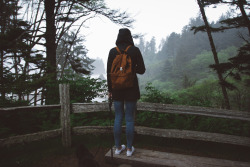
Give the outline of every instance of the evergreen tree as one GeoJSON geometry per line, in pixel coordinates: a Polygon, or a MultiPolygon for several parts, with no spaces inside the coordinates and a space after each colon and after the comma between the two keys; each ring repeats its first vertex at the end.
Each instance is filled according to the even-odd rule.
{"type": "Polygon", "coordinates": [[[74,32],[70,32],[70,34],[66,33],[65,33],[60,42],[57,48],[57,62],[59,66],[57,66],[60,73],[57,78],[63,78],[66,69],[72,68],[76,73],[87,74],[92,70],[92,65],[91,65],[94,61],[87,57],[87,50],[84,45],[83,43],[84,41],[84,37],[76,37],[78,36],[74,32]]]}
{"type": "Polygon", "coordinates": [[[148,62],[152,62],[154,59],[156,52],[156,42],[155,37],[152,37],[150,41],[146,43],[145,48],[145,52],[144,52],[146,63],[147,64],[148,62]]]}
{"type": "Polygon", "coordinates": [[[174,32],[170,34],[171,35],[167,37],[166,40],[163,45],[161,49],[158,53],[157,55],[157,59],[162,60],[166,59],[170,59],[172,60],[176,57],[177,53],[177,50],[179,50],[180,39],[181,35],[174,32]]]}
{"type": "Polygon", "coordinates": [[[140,37],[139,40],[138,48],[139,48],[143,57],[145,54],[145,50],[146,50],[145,46],[145,42],[143,37],[140,37]]]}
{"type": "MultiPolygon", "coordinates": [[[[246,75],[250,76],[250,49],[249,45],[250,37],[249,39],[250,33],[250,23],[249,16],[247,16],[245,9],[249,8],[250,4],[248,1],[244,0],[233,0],[229,1],[219,0],[204,0],[204,5],[209,6],[209,5],[228,4],[238,7],[239,10],[240,8],[241,15],[229,15],[229,17],[223,18],[221,18],[220,22],[221,26],[217,27],[211,27],[211,31],[215,32],[219,32],[222,31],[225,33],[229,33],[230,30],[235,29],[240,29],[247,28],[248,30],[248,35],[244,35],[244,33],[240,33],[240,35],[243,40],[239,43],[241,44],[237,55],[229,59],[228,62],[219,64],[214,64],[210,66],[212,68],[216,70],[219,70],[227,76],[229,75],[233,77],[237,80],[241,80],[242,76],[246,75]],[[245,42],[246,43],[242,46],[243,42],[245,42]]],[[[235,89],[234,85],[228,82],[223,83],[229,88],[231,89],[235,89]]],[[[194,27],[195,31],[204,31],[204,26],[199,26],[201,27],[194,27]]]]}
{"type": "MultiPolygon", "coordinates": [[[[57,78],[56,50],[61,40],[65,33],[69,32],[74,25],[78,26],[77,32],[79,32],[81,28],[87,20],[97,16],[97,15],[106,17],[116,24],[120,24],[127,27],[131,26],[133,20],[129,18],[127,14],[118,10],[112,10],[106,7],[103,0],[88,0],[70,1],[50,0],[40,1],[26,1],[28,7],[27,11],[37,11],[36,14],[31,13],[32,16],[30,21],[34,26],[32,27],[35,33],[33,33],[33,44],[36,45],[38,44],[46,47],[46,66],[44,78],[46,78],[46,81],[53,83],[56,82],[57,78]],[[45,19],[46,23],[46,28],[42,27],[44,22],[45,19]]],[[[53,92],[54,88],[47,86],[45,90],[46,94],[46,103],[49,104],[55,103],[53,99],[58,97],[55,97],[53,92]]],[[[86,74],[90,72],[88,69],[83,70],[78,67],[84,62],[79,63],[79,59],[71,59],[72,67],[76,70],[80,71],[86,74]]]]}
{"type": "MultiPolygon", "coordinates": [[[[205,24],[206,30],[209,40],[211,48],[214,58],[215,64],[218,65],[219,65],[219,61],[217,53],[214,42],[213,41],[212,35],[211,32],[209,23],[208,23],[204,8],[204,6],[201,0],[197,0],[197,2],[199,6],[203,19],[205,24]]],[[[225,84],[225,81],[222,75],[222,73],[218,68],[216,71],[218,76],[221,87],[225,102],[225,105],[227,109],[230,109],[229,99],[228,96],[225,84]]]]}
{"type": "MultiPolygon", "coordinates": [[[[213,56],[210,53],[211,49],[208,38],[206,34],[202,32],[198,32],[194,34],[190,29],[194,26],[199,26],[205,24],[200,15],[195,18],[191,18],[189,24],[183,27],[182,33],[178,34],[174,32],[169,35],[160,45],[162,46],[160,50],[156,53],[154,61],[148,61],[146,74],[140,77],[143,85],[147,81],[153,82],[154,80],[158,80],[165,83],[168,82],[175,86],[170,86],[171,88],[178,89],[182,89],[182,81],[184,76],[186,75],[192,80],[198,80],[207,76],[214,77],[212,72],[209,68],[209,63],[201,64],[203,63],[197,63],[198,67],[191,67],[192,61],[196,59],[197,56],[201,56],[204,52],[210,55],[208,56],[213,56]]],[[[238,47],[242,46],[242,39],[238,36],[239,32],[243,34],[247,33],[246,29],[231,29],[224,32],[218,32],[213,34],[214,41],[216,48],[218,52],[225,50],[229,47],[233,46],[238,47]]],[[[209,24],[217,27],[221,26],[220,20],[209,24]]],[[[222,15],[220,19],[226,18],[230,16],[229,14],[225,15],[222,15]]],[[[234,56],[230,53],[230,58],[234,56]]],[[[145,61],[147,64],[147,60],[145,57],[145,61]]],[[[166,86],[165,89],[169,89],[166,86]]],[[[213,63],[212,59],[210,62],[213,63]]],[[[145,47],[145,42],[143,41],[145,47]]],[[[223,63],[225,62],[223,58],[223,63]]]]}
{"type": "MultiPolygon", "coordinates": [[[[231,18],[225,19],[226,20],[221,20],[221,23],[228,25],[226,26],[220,26],[222,27],[211,29],[214,31],[219,31],[227,29],[235,28],[246,27],[248,30],[248,34],[250,34],[250,22],[249,17],[246,12],[245,8],[247,9],[248,7],[248,10],[250,5],[249,1],[245,0],[228,0],[230,1],[224,0],[203,0],[204,2],[204,6],[215,5],[224,4],[228,4],[232,6],[236,6],[240,9],[241,15],[242,16],[237,16],[237,15],[231,18]]],[[[202,29],[202,27],[199,28],[202,29]]],[[[203,28],[204,30],[204,27],[203,28]]]]}
{"type": "Polygon", "coordinates": [[[32,70],[30,67],[28,61],[24,64],[21,63],[21,61],[25,60],[29,60],[31,52],[30,47],[28,44],[30,37],[28,34],[30,25],[22,20],[18,19],[18,14],[20,7],[17,0],[6,0],[0,2],[0,32],[1,30],[0,38],[0,50],[1,58],[0,69],[1,85],[0,89],[1,95],[1,101],[4,103],[6,100],[6,93],[13,93],[18,94],[20,100],[21,100],[23,93],[31,91],[31,87],[29,87],[29,82],[32,77],[28,74],[32,70]]]}

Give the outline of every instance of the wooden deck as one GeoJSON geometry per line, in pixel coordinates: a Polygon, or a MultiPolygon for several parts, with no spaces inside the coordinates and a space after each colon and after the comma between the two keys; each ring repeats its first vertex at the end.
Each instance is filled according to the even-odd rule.
{"type": "Polygon", "coordinates": [[[163,152],[148,150],[136,148],[136,149],[132,157],[127,157],[125,151],[120,154],[122,155],[114,155],[112,160],[111,154],[111,150],[109,150],[107,154],[105,156],[106,161],[109,163],[122,164],[126,164],[130,165],[134,167],[141,167],[139,166],[147,167],[250,167],[250,162],[243,162],[212,158],[202,157],[193,156],[189,155],[184,155],[172,153],[163,152]]]}

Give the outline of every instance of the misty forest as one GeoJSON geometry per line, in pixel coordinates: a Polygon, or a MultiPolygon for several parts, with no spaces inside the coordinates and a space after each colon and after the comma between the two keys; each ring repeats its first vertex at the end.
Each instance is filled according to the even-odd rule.
{"type": "MultiPolygon", "coordinates": [[[[59,104],[59,84],[66,83],[70,85],[70,103],[87,103],[94,102],[97,97],[107,102],[106,63],[100,58],[94,59],[88,58],[88,49],[85,45],[85,35],[83,30],[87,21],[96,17],[105,17],[115,24],[131,28],[135,21],[124,11],[108,8],[103,0],[77,0],[73,1],[63,0],[0,0],[0,82],[0,108],[59,104]]],[[[146,68],[145,75],[138,75],[141,94],[140,102],[160,103],[187,106],[196,106],[250,112],[250,3],[246,0],[197,0],[200,11],[196,18],[191,18],[188,24],[184,26],[181,33],[173,32],[166,37],[162,36],[162,40],[158,45],[154,36],[149,41],[141,34],[135,34],[135,45],[141,50],[146,68]],[[217,21],[209,22],[205,12],[206,8],[211,7],[215,8],[220,5],[227,5],[231,8],[225,14],[221,15],[217,21]]],[[[138,111],[136,119],[137,124],[152,127],[172,129],[183,129],[229,134],[250,137],[250,122],[193,116],[186,116],[175,114],[154,113],[138,111]]],[[[0,138],[22,134],[33,133],[38,131],[54,129],[60,127],[59,112],[56,108],[53,112],[46,110],[38,112],[12,112],[1,114],[0,119],[0,138]]],[[[93,125],[103,126],[109,124],[109,113],[76,114],[71,114],[72,126],[93,125]]],[[[167,17],[162,17],[163,21],[168,22],[167,17]]]]}
{"type": "MultiPolygon", "coordinates": [[[[230,108],[238,110],[249,110],[250,93],[249,84],[249,60],[242,57],[238,58],[242,48],[249,49],[249,47],[244,39],[247,39],[249,32],[247,28],[231,28],[213,33],[213,41],[214,41],[219,61],[219,66],[215,65],[213,55],[207,34],[203,30],[199,31],[199,28],[205,25],[201,15],[196,18],[190,19],[190,23],[183,27],[182,33],[180,34],[173,32],[161,42],[159,48],[157,48],[155,38],[153,38],[149,41],[146,41],[142,38],[140,38],[139,47],[142,52],[147,69],[146,75],[140,76],[140,81],[141,87],[145,87],[147,92],[144,100],[154,100],[154,102],[170,102],[178,104],[223,108],[230,108]],[[225,86],[228,95],[229,103],[229,107],[226,103],[220,86],[225,86]],[[152,93],[154,92],[158,92],[157,97],[150,99],[149,98],[147,93],[152,93]],[[217,69],[222,75],[224,81],[219,81],[217,73],[217,69]],[[237,66],[235,59],[244,59],[244,64],[237,61],[237,66]]],[[[218,29],[224,26],[221,22],[230,18],[230,13],[226,16],[222,15],[217,22],[212,22],[211,25],[214,29],[218,29]]]]}

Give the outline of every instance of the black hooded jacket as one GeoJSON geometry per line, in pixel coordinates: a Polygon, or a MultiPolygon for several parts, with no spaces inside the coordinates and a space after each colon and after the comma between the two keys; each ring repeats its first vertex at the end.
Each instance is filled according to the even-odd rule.
{"type": "MultiPolygon", "coordinates": [[[[134,44],[131,34],[130,30],[126,28],[124,28],[119,30],[119,33],[116,41],[116,45],[120,50],[124,50],[128,47],[127,46],[131,45],[127,52],[128,56],[130,56],[132,61],[132,70],[136,72],[134,73],[140,74],[144,74],[145,72],[145,67],[143,59],[140,51],[139,48],[135,47],[134,44]]],[[[107,67],[107,73],[108,87],[108,91],[112,93],[112,96],[113,100],[121,100],[132,101],[136,100],[140,98],[140,93],[137,76],[136,75],[134,81],[134,85],[132,88],[128,88],[120,90],[112,90],[112,87],[110,77],[110,73],[112,64],[114,59],[118,53],[115,47],[110,50],[108,58],[107,67]]]]}

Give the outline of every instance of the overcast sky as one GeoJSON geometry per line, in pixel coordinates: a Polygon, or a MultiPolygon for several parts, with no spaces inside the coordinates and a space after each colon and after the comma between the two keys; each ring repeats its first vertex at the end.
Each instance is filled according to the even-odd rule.
{"type": "MultiPolygon", "coordinates": [[[[146,40],[150,40],[153,36],[156,38],[158,45],[162,38],[164,39],[173,32],[180,33],[183,27],[189,23],[190,18],[194,18],[198,16],[199,12],[199,8],[196,0],[131,0],[105,0],[107,7],[114,9],[119,9],[128,12],[135,20],[133,26],[134,27],[130,29],[132,33],[141,33],[145,35],[146,40]]],[[[111,22],[107,19],[103,17],[100,17],[93,19],[87,23],[88,29],[83,29],[83,33],[86,37],[86,41],[85,44],[89,50],[88,55],[91,58],[99,58],[103,59],[105,66],[107,60],[108,54],[110,49],[115,46],[115,42],[117,37],[118,32],[121,27],[111,22]]],[[[206,10],[209,21],[217,20],[222,13],[222,11],[227,11],[219,8],[211,8],[206,10]]]]}

